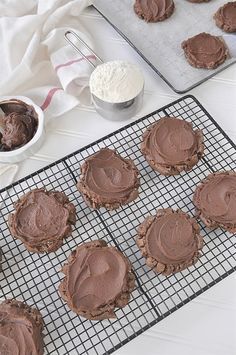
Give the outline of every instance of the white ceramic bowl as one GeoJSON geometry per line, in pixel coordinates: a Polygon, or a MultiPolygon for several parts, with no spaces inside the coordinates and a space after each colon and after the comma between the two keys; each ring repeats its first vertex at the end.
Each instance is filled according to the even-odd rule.
{"type": "Polygon", "coordinates": [[[19,162],[33,155],[38,151],[41,146],[44,139],[45,134],[44,125],[44,114],[41,108],[37,105],[30,99],[26,97],[22,96],[0,96],[0,102],[5,100],[16,99],[20,100],[31,106],[33,106],[38,116],[38,125],[37,130],[35,134],[31,140],[23,146],[17,149],[10,151],[0,151],[0,162],[7,163],[14,163],[19,162]]]}

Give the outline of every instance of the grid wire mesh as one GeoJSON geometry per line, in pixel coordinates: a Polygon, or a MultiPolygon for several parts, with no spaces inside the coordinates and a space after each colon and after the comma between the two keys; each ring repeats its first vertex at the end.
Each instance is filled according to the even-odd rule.
{"type": "Polygon", "coordinates": [[[201,233],[205,239],[202,256],[196,265],[168,277],[156,274],[145,265],[145,261],[135,243],[137,226],[150,214],[154,214],[157,208],[180,208],[193,216],[194,212],[192,198],[196,185],[210,173],[220,170],[236,169],[236,147],[212,118],[194,97],[186,96],[135,122],[23,179],[0,191],[0,245],[3,252],[0,295],[1,299],[14,298],[22,300],[33,306],[37,306],[43,315],[45,324],[45,344],[46,354],[61,355],[92,354],[109,354],[140,334],[236,270],[236,237],[219,229],[210,231],[201,224],[201,233]],[[71,312],[58,294],[58,285],[63,277],[60,270],[70,253],[79,243],[102,238],[112,245],[117,246],[131,261],[136,277],[136,286],[129,304],[124,308],[116,311],[117,319],[98,322],[83,319],[71,312]],[[56,253],[40,254],[29,253],[21,242],[12,238],[7,225],[8,214],[13,211],[13,204],[21,195],[34,188],[43,186],[49,189],[63,191],[76,206],[77,214],[77,223],[72,235],[56,253]],[[109,147],[117,150],[122,156],[131,158],[139,169],[141,177],[141,187],[138,199],[130,204],[116,211],[98,210],[91,210],[84,202],[76,187],[76,182],[80,175],[80,167],[84,159],[103,147],[109,147]],[[202,130],[205,138],[205,156],[191,171],[177,176],[165,177],[152,170],[143,157],[139,148],[143,133],[146,127],[165,115],[180,117],[192,123],[194,127],[202,130]]]}

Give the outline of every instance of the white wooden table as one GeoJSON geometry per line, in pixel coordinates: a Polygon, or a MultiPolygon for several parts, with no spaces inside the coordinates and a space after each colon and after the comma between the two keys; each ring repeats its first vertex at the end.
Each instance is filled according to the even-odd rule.
{"type": "MultiPolygon", "coordinates": [[[[116,352],[117,355],[152,355],[156,354],[165,355],[236,355],[236,273],[230,276],[146,332],[116,352]]],[[[46,141],[40,151],[34,156],[21,164],[15,180],[22,177],[107,134],[130,122],[128,121],[115,123],[104,120],[90,107],[80,106],[50,124],[47,133],[46,141]]],[[[95,39],[97,53],[105,60],[124,59],[135,62],[142,68],[146,83],[143,109],[135,119],[149,113],[174,100],[179,97],[168,87],[117,33],[105,21],[94,9],[87,9],[83,16],[84,25],[91,31],[95,39]]],[[[236,64],[207,82],[190,92],[199,100],[227,133],[234,142],[236,142],[236,64]]]]}

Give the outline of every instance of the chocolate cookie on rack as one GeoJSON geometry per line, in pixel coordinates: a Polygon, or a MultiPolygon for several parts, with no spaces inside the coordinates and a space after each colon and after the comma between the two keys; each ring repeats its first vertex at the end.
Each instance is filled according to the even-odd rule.
{"type": "Polygon", "coordinates": [[[197,187],[194,194],[193,201],[196,208],[197,215],[204,223],[207,227],[211,228],[215,228],[220,227],[232,233],[236,232],[236,171],[225,171],[223,172],[219,172],[208,175],[197,187]]]}
{"type": "Polygon", "coordinates": [[[138,197],[139,179],[138,177],[139,173],[132,160],[123,158],[114,151],[107,148],[104,148],[86,159],[81,168],[82,175],[77,185],[79,191],[80,191],[88,205],[93,208],[97,208],[104,207],[111,210],[119,208],[121,206],[129,203],[138,197]]]}
{"type": "Polygon", "coordinates": [[[155,216],[148,216],[139,227],[138,230],[137,244],[142,254],[146,259],[146,264],[157,272],[165,275],[169,275],[185,269],[186,268],[196,263],[200,256],[200,251],[203,246],[203,239],[200,234],[200,229],[195,219],[189,217],[189,215],[180,210],[175,211],[169,208],[167,209],[161,209],[157,211],[155,216]]]}
{"type": "Polygon", "coordinates": [[[65,275],[65,277],[59,286],[59,292],[71,310],[83,317],[92,320],[99,320],[111,318],[117,318],[114,312],[116,308],[122,308],[128,304],[131,293],[135,286],[135,278],[131,269],[131,265],[127,258],[119,251],[113,247],[109,247],[105,241],[99,240],[89,242],[81,245],[74,250],[69,257],[67,263],[63,266],[62,271],[65,275]]]}
{"type": "Polygon", "coordinates": [[[147,128],[143,135],[143,140],[141,144],[141,149],[142,153],[149,164],[153,169],[164,175],[176,175],[183,171],[189,171],[198,163],[199,159],[203,156],[204,150],[203,135],[201,129],[193,130],[192,124],[179,118],[171,117],[163,117],[155,123],[147,128]]]}
{"type": "Polygon", "coordinates": [[[22,196],[14,205],[15,211],[9,215],[8,222],[11,234],[17,239],[21,240],[29,251],[40,253],[56,251],[63,243],[63,239],[71,235],[72,227],[76,220],[76,211],[74,206],[63,192],[53,191],[48,191],[43,188],[39,189],[35,189],[22,196]]]}
{"type": "Polygon", "coordinates": [[[220,65],[225,62],[225,61],[229,55],[229,51],[225,43],[222,39],[217,36],[214,36],[208,33],[201,33],[188,39],[184,41],[181,45],[184,51],[186,58],[190,65],[196,68],[215,69],[220,65]]]}
{"type": "Polygon", "coordinates": [[[136,0],[134,6],[134,10],[138,17],[146,21],[147,22],[157,22],[162,21],[170,17],[173,13],[175,8],[174,1],[172,0],[136,0]]]}
{"type": "Polygon", "coordinates": [[[5,355],[14,355],[18,354],[31,355],[43,355],[44,351],[43,337],[42,333],[43,329],[43,320],[39,311],[17,300],[5,300],[0,305],[0,354],[5,355]]]}
{"type": "Polygon", "coordinates": [[[217,26],[223,30],[224,31],[229,33],[236,32],[236,1],[232,2],[229,2],[224,5],[218,9],[219,10],[215,13],[214,18],[217,26]]]}

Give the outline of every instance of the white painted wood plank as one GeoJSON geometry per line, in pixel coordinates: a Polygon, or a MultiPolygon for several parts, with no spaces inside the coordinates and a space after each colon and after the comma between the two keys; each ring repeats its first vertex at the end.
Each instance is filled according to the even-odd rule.
{"type": "MultiPolygon", "coordinates": [[[[170,316],[115,353],[119,355],[154,355],[158,354],[165,355],[236,355],[236,275],[234,274],[229,277],[170,316]]],[[[129,121],[117,123],[107,121],[98,116],[91,107],[79,107],[50,124],[45,142],[40,151],[32,158],[22,163],[17,178],[20,178],[77,149],[109,133],[130,122],[129,121]]],[[[140,65],[144,73],[146,82],[144,102],[144,106],[137,117],[144,115],[172,101],[178,97],[137,54],[95,11],[87,9],[83,17],[84,25],[91,30],[95,39],[98,54],[105,60],[115,59],[119,58],[133,61],[140,65]]],[[[236,142],[236,64],[192,91],[191,93],[197,97],[232,139],[236,142]]]]}

